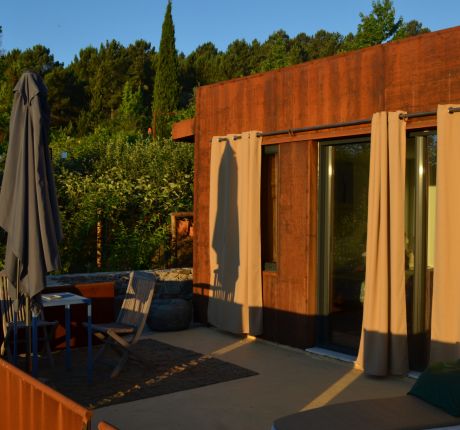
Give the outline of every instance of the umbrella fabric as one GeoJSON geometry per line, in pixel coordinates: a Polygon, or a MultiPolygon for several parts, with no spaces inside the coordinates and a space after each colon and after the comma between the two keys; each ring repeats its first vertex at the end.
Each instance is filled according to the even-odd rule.
{"type": "Polygon", "coordinates": [[[16,272],[18,263],[20,271],[20,290],[30,298],[44,289],[46,273],[58,269],[60,265],[58,243],[62,237],[53,175],[48,144],[49,114],[47,102],[47,90],[40,76],[32,72],[24,72],[14,89],[14,98],[10,124],[9,145],[0,195],[0,226],[8,233],[5,260],[5,266],[10,283],[16,287],[16,272]]]}

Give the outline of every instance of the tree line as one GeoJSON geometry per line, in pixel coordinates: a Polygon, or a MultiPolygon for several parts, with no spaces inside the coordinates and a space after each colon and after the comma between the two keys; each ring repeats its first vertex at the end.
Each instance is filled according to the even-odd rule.
{"type": "Polygon", "coordinates": [[[152,108],[155,100],[161,101],[163,91],[174,92],[172,104],[161,105],[157,113],[157,121],[166,118],[169,122],[180,117],[193,114],[193,90],[198,86],[270,70],[430,31],[419,22],[414,20],[406,21],[397,15],[391,0],[373,1],[371,13],[360,15],[361,20],[356,32],[345,35],[320,29],[312,36],[302,32],[291,38],[284,30],[275,31],[263,42],[238,39],[231,43],[225,51],[219,51],[211,41],[201,45],[188,55],[176,54],[170,2],[163,26],[163,50],[171,50],[165,57],[148,41],[138,40],[126,47],[115,40],[105,42],[96,48],[91,46],[81,49],[68,67],[57,61],[48,47],[37,45],[23,51],[15,49],[0,55],[0,140],[5,140],[11,106],[12,89],[24,69],[35,70],[43,76],[49,90],[49,102],[52,113],[51,124],[54,129],[65,128],[69,134],[82,136],[92,132],[97,126],[108,123],[146,130],[152,126],[153,118],[152,108]],[[165,84],[155,86],[155,77],[164,70],[169,78],[165,84]]]}
{"type": "MultiPolygon", "coordinates": [[[[23,50],[16,49],[6,52],[1,51],[2,28],[0,25],[0,178],[3,171],[8,142],[8,127],[12,104],[12,90],[24,70],[32,70],[42,75],[47,86],[51,117],[50,147],[52,152],[59,206],[64,235],[60,250],[63,272],[82,272],[149,268],[174,264],[169,237],[170,212],[193,210],[193,144],[171,142],[170,129],[172,122],[194,116],[194,89],[198,86],[266,71],[430,31],[417,21],[407,21],[397,16],[391,0],[376,0],[369,14],[360,13],[361,20],[356,32],[347,35],[321,30],[312,35],[304,33],[291,37],[283,30],[274,31],[264,42],[235,40],[222,52],[211,42],[205,43],[186,56],[176,52],[171,0],[167,5],[158,52],[148,41],[139,40],[125,47],[115,40],[105,42],[97,48],[90,46],[82,49],[67,67],[57,61],[47,47],[39,45],[23,50]]],[[[5,234],[0,231],[0,247],[5,245],[5,234]]]]}

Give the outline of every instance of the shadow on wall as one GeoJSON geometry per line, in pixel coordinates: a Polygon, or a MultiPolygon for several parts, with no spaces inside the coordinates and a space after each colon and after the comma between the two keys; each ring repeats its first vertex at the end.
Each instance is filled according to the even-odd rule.
{"type": "MultiPolygon", "coordinates": [[[[276,309],[263,307],[263,333],[260,338],[274,342],[304,349],[315,345],[316,335],[316,328],[320,321],[319,317],[312,315],[304,315],[292,312],[276,309]]],[[[194,284],[193,291],[194,321],[202,323],[211,323],[208,319],[208,306],[218,304],[219,299],[209,297],[209,291],[211,287],[207,284],[194,284]]],[[[241,306],[235,304],[232,308],[234,313],[241,313],[242,310],[241,306]]],[[[256,315],[260,312],[260,308],[250,307],[249,312],[256,315]]]]}
{"type": "Polygon", "coordinates": [[[238,210],[238,169],[235,154],[229,142],[227,140],[219,168],[218,180],[217,209],[214,229],[212,241],[212,247],[216,254],[216,264],[217,268],[214,270],[213,289],[213,295],[215,299],[228,302],[233,302],[235,298],[235,289],[239,274],[240,259],[239,248],[239,233],[238,210]]]}

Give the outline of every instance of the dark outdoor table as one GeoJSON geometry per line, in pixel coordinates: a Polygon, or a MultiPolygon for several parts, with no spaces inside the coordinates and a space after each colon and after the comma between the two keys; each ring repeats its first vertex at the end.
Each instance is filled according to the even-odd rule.
{"type": "MultiPolygon", "coordinates": [[[[79,283],[55,281],[48,283],[43,293],[56,294],[67,292],[92,299],[92,323],[108,323],[114,321],[115,289],[113,281],[102,281],[79,283]]],[[[83,305],[77,305],[72,308],[71,319],[71,338],[70,343],[71,347],[83,347],[87,345],[86,330],[83,326],[83,322],[87,320],[86,310],[83,305]]],[[[49,307],[44,309],[44,316],[47,321],[58,320],[59,324],[56,330],[55,337],[53,343],[53,349],[62,349],[66,347],[65,313],[63,307],[49,307]]],[[[96,338],[93,342],[99,342],[96,338]]]]}
{"type": "MultiPolygon", "coordinates": [[[[90,384],[92,380],[92,303],[91,299],[82,296],[67,292],[64,292],[56,294],[41,294],[43,308],[47,308],[61,306],[65,306],[65,319],[66,355],[66,367],[69,371],[71,367],[71,354],[70,343],[71,335],[70,312],[71,305],[86,304],[87,308],[87,318],[88,354],[87,358],[88,380],[90,384]]],[[[33,320],[32,334],[33,344],[33,375],[36,376],[38,371],[38,349],[37,316],[33,320]]]]}

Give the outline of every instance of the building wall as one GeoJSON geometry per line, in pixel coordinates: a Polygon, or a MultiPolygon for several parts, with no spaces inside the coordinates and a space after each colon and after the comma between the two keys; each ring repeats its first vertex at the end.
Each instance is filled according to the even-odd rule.
{"type": "MultiPolygon", "coordinates": [[[[410,113],[436,110],[437,104],[460,102],[460,27],[432,33],[261,74],[198,88],[195,123],[194,288],[196,299],[196,315],[202,322],[206,320],[206,298],[209,287],[209,243],[208,220],[210,144],[212,136],[251,130],[270,131],[367,119],[375,112],[383,110],[405,110],[410,113]]],[[[300,347],[311,346],[314,342],[314,317],[316,313],[317,265],[317,172],[318,158],[317,143],[320,139],[368,134],[370,130],[369,124],[350,127],[263,138],[263,144],[280,143],[279,260],[277,273],[263,273],[264,321],[264,338],[300,347]]],[[[435,125],[435,118],[409,120],[408,129],[435,125]]]]}

